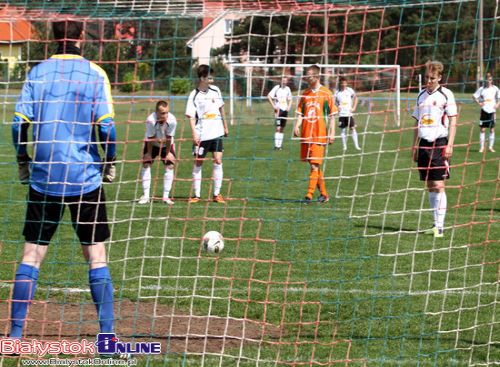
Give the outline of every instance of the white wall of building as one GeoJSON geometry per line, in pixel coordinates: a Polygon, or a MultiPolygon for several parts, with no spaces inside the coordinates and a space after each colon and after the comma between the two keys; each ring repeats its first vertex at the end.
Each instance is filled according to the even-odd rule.
{"type": "Polygon", "coordinates": [[[227,41],[226,37],[232,33],[233,22],[239,18],[231,14],[224,14],[214,19],[214,20],[190,40],[188,41],[187,45],[192,48],[192,55],[193,59],[198,59],[198,64],[209,64],[211,60],[210,55],[212,49],[221,47],[225,45],[227,41]]]}

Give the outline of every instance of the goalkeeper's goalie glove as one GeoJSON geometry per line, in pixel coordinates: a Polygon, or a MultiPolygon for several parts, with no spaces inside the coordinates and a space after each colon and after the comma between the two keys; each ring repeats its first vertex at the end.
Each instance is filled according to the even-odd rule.
{"type": "Polygon", "coordinates": [[[17,157],[18,169],[18,175],[19,179],[22,184],[27,184],[29,183],[30,175],[30,162],[32,161],[31,157],[27,154],[23,155],[18,155],[17,157]]]}
{"type": "Polygon", "coordinates": [[[107,182],[109,183],[113,182],[116,176],[115,157],[109,158],[111,157],[107,157],[104,161],[103,172],[103,182],[107,182]]]}

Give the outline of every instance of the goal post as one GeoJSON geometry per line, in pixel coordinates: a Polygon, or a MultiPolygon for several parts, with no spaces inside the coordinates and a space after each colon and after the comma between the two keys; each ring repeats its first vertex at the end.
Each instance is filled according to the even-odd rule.
{"type": "MultiPolygon", "coordinates": [[[[229,63],[229,86],[230,120],[232,126],[234,124],[235,116],[235,102],[238,98],[235,90],[236,70],[243,69],[243,77],[245,81],[245,89],[242,97],[245,101],[246,107],[251,107],[253,99],[261,99],[266,97],[263,93],[267,88],[261,88],[261,93],[254,94],[253,84],[255,79],[275,79],[288,74],[284,70],[294,69],[295,73],[287,75],[297,79],[298,79],[297,92],[304,89],[301,78],[302,79],[305,69],[312,64],[247,63],[229,63]],[[260,73],[254,73],[254,70],[260,70],[260,73]],[[270,72],[270,69],[274,70],[276,73],[270,72]]],[[[336,80],[339,76],[344,75],[349,78],[353,78],[360,74],[364,74],[368,79],[371,78],[373,83],[379,81],[383,72],[394,74],[388,78],[389,83],[385,85],[384,89],[358,90],[362,93],[369,93],[372,98],[374,93],[387,94],[386,96],[377,98],[385,98],[394,100],[394,109],[395,123],[399,127],[401,123],[401,71],[400,65],[362,64],[314,64],[320,67],[322,80],[327,84],[330,77],[336,80]]]]}

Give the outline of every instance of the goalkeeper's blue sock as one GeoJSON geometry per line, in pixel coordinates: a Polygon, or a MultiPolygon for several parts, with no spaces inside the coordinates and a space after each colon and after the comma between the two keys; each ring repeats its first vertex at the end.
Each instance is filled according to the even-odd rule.
{"type": "Polygon", "coordinates": [[[10,338],[21,338],[22,336],[24,326],[27,313],[28,305],[33,298],[35,293],[39,272],[37,268],[27,264],[21,263],[16,273],[12,299],[11,318],[11,325],[10,338]]]}
{"type": "Polygon", "coordinates": [[[89,279],[91,294],[96,307],[101,333],[108,333],[114,331],[114,308],[113,288],[109,268],[106,266],[101,268],[89,269],[89,279]]]}

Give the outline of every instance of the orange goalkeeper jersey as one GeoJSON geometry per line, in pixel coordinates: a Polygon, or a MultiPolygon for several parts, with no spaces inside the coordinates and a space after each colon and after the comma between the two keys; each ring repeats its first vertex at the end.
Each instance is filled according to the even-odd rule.
{"type": "Polygon", "coordinates": [[[338,110],[334,103],[332,92],[324,86],[320,86],[316,91],[310,88],[304,91],[298,104],[297,113],[303,115],[301,135],[302,143],[326,144],[328,136],[327,127],[327,118],[338,112],[338,110]]]}

